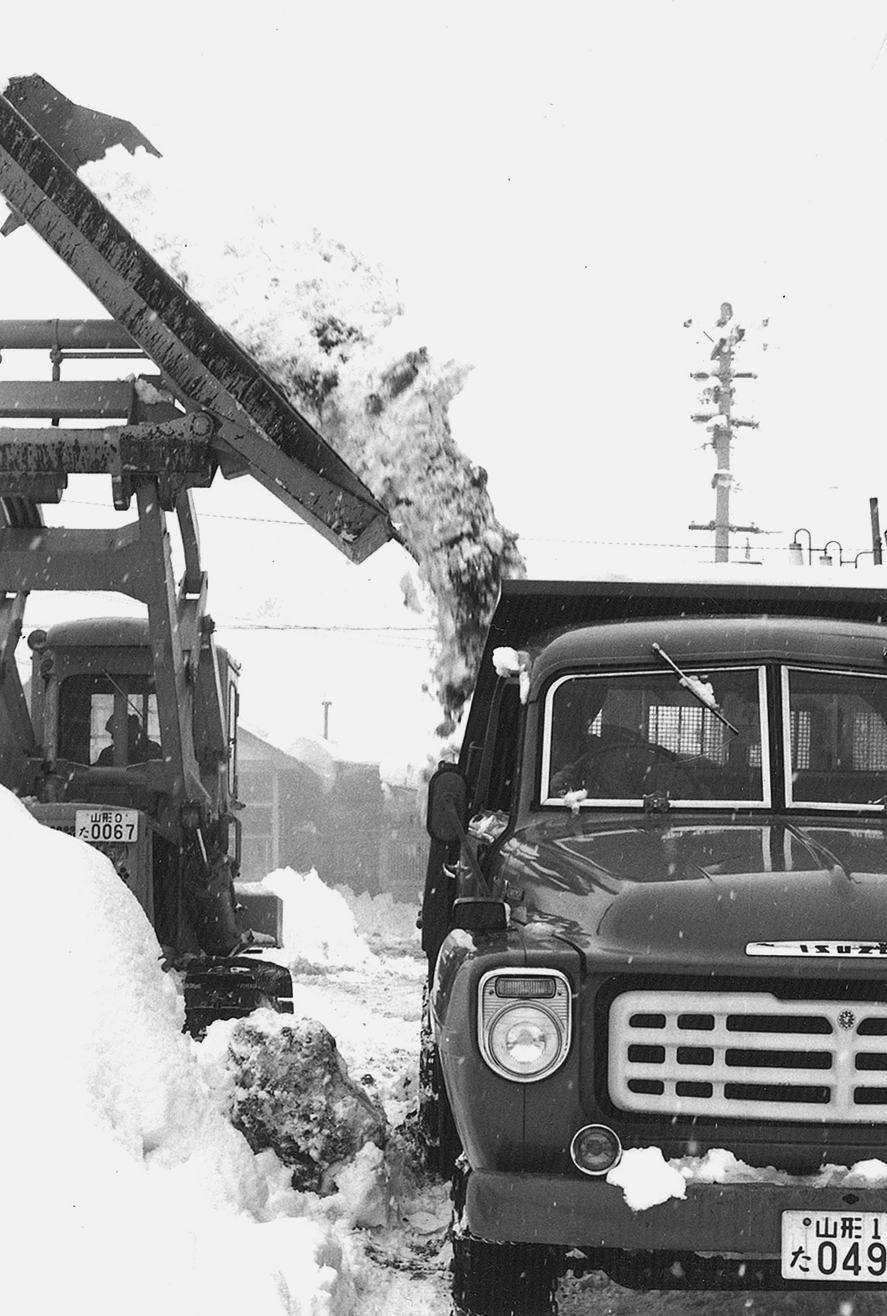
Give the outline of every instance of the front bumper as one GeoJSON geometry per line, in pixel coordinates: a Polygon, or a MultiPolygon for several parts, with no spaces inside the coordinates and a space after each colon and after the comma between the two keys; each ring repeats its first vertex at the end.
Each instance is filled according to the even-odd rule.
{"type": "Polygon", "coordinates": [[[625,1203],[622,1190],[599,1180],[478,1170],[467,1175],[463,1224],[473,1236],[491,1241],[539,1243],[570,1248],[609,1248],[663,1252],[691,1252],[775,1259],[780,1256],[781,1214],[783,1210],[830,1210],[850,1214],[866,1211],[887,1212],[887,1188],[817,1188],[795,1184],[688,1184],[686,1199],[674,1199],[642,1211],[632,1211],[625,1203]]]}

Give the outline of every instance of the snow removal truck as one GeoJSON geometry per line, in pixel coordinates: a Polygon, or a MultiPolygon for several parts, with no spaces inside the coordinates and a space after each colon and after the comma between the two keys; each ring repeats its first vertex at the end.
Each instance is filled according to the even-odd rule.
{"type": "Polygon", "coordinates": [[[48,352],[52,378],[0,383],[0,783],[20,796],[41,822],[82,838],[107,853],[151,921],[170,962],[184,967],[187,1027],[198,1034],[212,1018],[247,1014],[259,1004],[292,1009],[289,971],[248,955],[279,935],[280,909],[276,896],[251,902],[234,887],[240,851],[236,769],[238,664],[214,640],[190,491],[209,486],[216,474],[253,476],[355,562],[363,559],[394,534],[383,508],[249,355],[215,324],[83,184],[75,170],[114,144],[155,150],[132,125],[73,104],[38,76],[11,79],[0,99],[0,191],[10,209],[3,236],[28,223],[98,299],[111,318],[92,321],[0,321],[0,354],[48,352]],[[14,661],[28,594],[45,590],[118,592],[144,605],[143,617],[70,621],[30,633],[33,668],[28,702],[14,661]],[[117,510],[136,504],[137,519],[115,530],[46,527],[40,505],[60,503],[70,474],[107,474],[117,510]],[[148,361],[150,373],[102,380],[61,378],[70,361],[108,362],[121,373],[131,359],[148,361]],[[166,515],[174,511],[179,525],[185,573],[176,586],[166,515]]]}
{"type": "Polygon", "coordinates": [[[723,575],[686,582],[505,583],[492,623],[458,765],[442,765],[430,782],[428,816],[431,845],[421,929],[431,972],[423,1067],[424,1131],[454,1180],[454,1294],[456,1311],[479,1316],[526,1316],[554,1310],[556,1279],[566,1268],[599,1270],[635,1289],[887,1289],[887,588],[822,582],[798,568],[799,584],[723,575]]]}

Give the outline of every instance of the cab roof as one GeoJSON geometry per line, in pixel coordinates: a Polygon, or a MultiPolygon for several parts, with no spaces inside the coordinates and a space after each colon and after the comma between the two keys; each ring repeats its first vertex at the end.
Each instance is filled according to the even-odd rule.
{"type": "MultiPolygon", "coordinates": [[[[791,577],[770,577],[724,567],[666,579],[616,577],[589,581],[505,580],[488,632],[462,745],[482,742],[497,679],[492,658],[495,648],[536,649],[562,635],[552,656],[566,665],[587,661],[594,628],[594,645],[610,661],[654,661],[650,648],[655,639],[678,662],[690,662],[689,654],[698,653],[704,662],[721,655],[740,656],[749,644],[760,657],[788,655],[796,661],[803,652],[822,661],[860,662],[863,650],[871,662],[887,645],[887,570],[884,586],[872,585],[870,571],[837,582],[820,580],[820,569],[795,568],[791,577]]],[[[552,667],[547,661],[533,675],[534,688],[552,667]]]]}
{"type": "Polygon", "coordinates": [[[742,661],[757,662],[766,660],[878,667],[887,675],[887,627],[842,620],[818,619],[812,628],[809,619],[793,617],[680,617],[611,622],[573,628],[555,635],[542,647],[532,666],[531,697],[555,670],[588,669],[593,665],[665,668],[662,658],[653,651],[656,643],[681,667],[693,668],[701,664],[742,661]]]}

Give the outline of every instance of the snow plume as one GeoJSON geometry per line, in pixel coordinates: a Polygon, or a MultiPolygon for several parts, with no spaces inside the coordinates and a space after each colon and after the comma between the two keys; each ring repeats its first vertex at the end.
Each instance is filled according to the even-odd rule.
{"type": "Polygon", "coordinates": [[[287,963],[294,972],[324,973],[332,969],[365,967],[377,963],[376,957],[358,931],[354,915],[342,894],[325,884],[314,869],[305,874],[286,868],[277,870],[263,878],[263,885],[281,898],[284,911],[283,948],[273,954],[272,959],[287,963]]]}
{"type": "Polygon", "coordinates": [[[412,341],[395,285],[359,255],[315,232],[302,238],[282,209],[232,214],[231,195],[223,207],[214,196],[210,205],[188,176],[178,176],[169,163],[139,150],[133,158],[123,147],[114,147],[101,162],[85,165],[79,173],[89,187],[218,324],[233,334],[352,467],[387,510],[418,566],[420,578],[432,598],[440,647],[432,674],[445,715],[442,734],[449,734],[472,688],[487,625],[503,579],[526,574],[515,536],[497,522],[486,487],[486,473],[461,454],[449,428],[449,404],[463,386],[469,368],[454,361],[437,361],[423,344],[412,341]]]}

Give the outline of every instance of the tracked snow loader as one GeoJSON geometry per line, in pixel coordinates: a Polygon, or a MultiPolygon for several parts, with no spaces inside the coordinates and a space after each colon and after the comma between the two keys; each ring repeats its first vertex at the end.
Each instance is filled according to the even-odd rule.
{"type": "Polygon", "coordinates": [[[235,889],[240,847],[236,774],[237,664],[214,640],[191,492],[222,476],[251,475],[355,562],[395,535],[384,509],[250,356],[209,318],[78,178],[76,169],[117,143],[157,151],[130,123],[77,106],[35,75],[11,79],[0,99],[0,191],[10,209],[3,236],[28,223],[83,282],[112,318],[92,321],[0,322],[0,353],[47,351],[52,365],[50,381],[0,382],[0,783],[21,797],[41,823],[75,834],[107,853],[147,914],[170,963],[185,966],[186,1027],[199,1034],[212,1018],[241,1015],[264,1003],[291,1010],[289,973],[249,953],[279,933],[279,908],[256,905],[247,912],[235,889]],[[34,658],[29,701],[14,662],[28,594],[45,590],[116,591],[144,604],[146,616],[61,623],[27,637],[34,658]],[[46,527],[40,505],[60,502],[70,474],[108,474],[115,508],[126,511],[135,499],[138,519],[116,530],[46,527]],[[63,380],[63,363],[75,359],[146,359],[150,372],[128,380],[63,380]],[[176,514],[184,553],[184,576],[175,583],[166,515],[176,514]]]}

